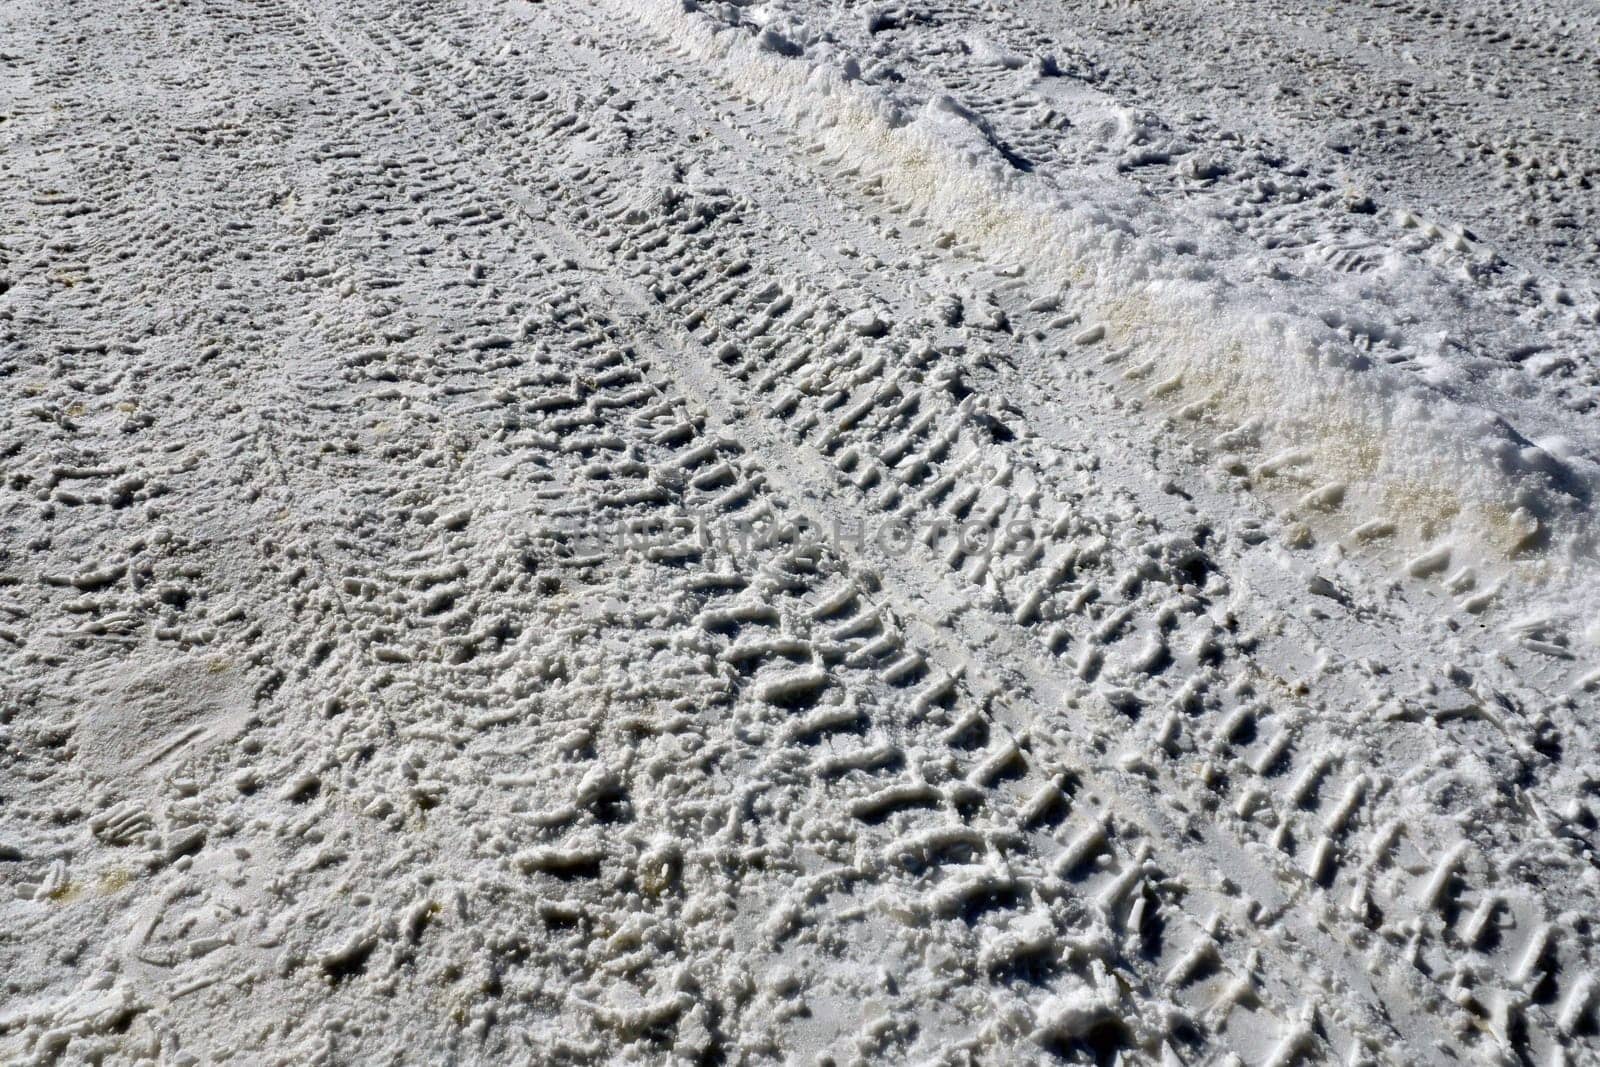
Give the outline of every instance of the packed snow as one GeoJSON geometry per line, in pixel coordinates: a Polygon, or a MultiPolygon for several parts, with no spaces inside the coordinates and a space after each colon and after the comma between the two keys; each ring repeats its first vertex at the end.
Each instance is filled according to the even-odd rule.
{"type": "Polygon", "coordinates": [[[9,1063],[727,1063],[1590,1064],[1600,1058],[1600,534],[1600,12],[1568,0],[1431,6],[1424,0],[858,3],[665,0],[177,0],[141,6],[0,4],[0,974],[0,1060],[9,1063]]]}

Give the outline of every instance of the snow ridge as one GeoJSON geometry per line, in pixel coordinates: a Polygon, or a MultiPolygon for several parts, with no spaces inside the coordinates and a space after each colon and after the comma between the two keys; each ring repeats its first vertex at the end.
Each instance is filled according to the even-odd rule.
{"type": "MultiPolygon", "coordinates": [[[[1567,603],[1600,604],[1591,513],[1600,464],[1562,439],[1530,441],[1497,410],[1452,399],[1422,379],[1391,369],[1314,317],[1278,312],[1272,289],[1234,287],[1145,234],[1171,228],[1156,206],[1097,202],[1089,190],[1070,194],[1008,163],[978,115],[947,96],[933,96],[913,110],[859,80],[859,62],[830,43],[803,45],[777,20],[763,26],[760,9],[701,6],[690,0],[613,4],[617,17],[635,17],[714,72],[740,94],[782,116],[824,147],[825,164],[880,179],[886,195],[924,225],[995,263],[1024,265],[1034,286],[1066,292],[1086,327],[1073,338],[1096,359],[1128,367],[1146,402],[1171,410],[1176,431],[1212,446],[1222,464],[1243,464],[1282,505],[1294,505],[1313,526],[1329,527],[1332,509],[1357,544],[1378,532],[1402,538],[1424,562],[1428,553],[1442,552],[1446,563],[1563,585],[1567,603]]],[[[1062,349],[1039,353],[1045,359],[1080,359],[1086,353],[1062,349]]]]}

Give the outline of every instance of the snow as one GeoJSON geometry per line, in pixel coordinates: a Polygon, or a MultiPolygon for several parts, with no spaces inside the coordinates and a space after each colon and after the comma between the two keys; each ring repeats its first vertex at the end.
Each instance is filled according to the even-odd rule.
{"type": "Polygon", "coordinates": [[[1597,1052],[1600,582],[1592,514],[1600,467],[1594,13],[1571,3],[1517,0],[1509,10],[1153,0],[1141,4],[426,0],[219,0],[135,10],[89,2],[0,10],[0,897],[0,1059],[8,1063],[733,1062],[1587,1063],[1597,1052]]]}

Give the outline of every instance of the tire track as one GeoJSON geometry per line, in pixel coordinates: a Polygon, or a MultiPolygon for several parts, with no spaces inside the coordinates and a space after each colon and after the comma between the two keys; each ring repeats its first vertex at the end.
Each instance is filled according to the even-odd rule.
{"type": "MultiPolygon", "coordinates": [[[[1314,779],[1318,776],[1316,775],[1322,773],[1322,771],[1317,771],[1317,774],[1314,774],[1314,779]]],[[[1280,745],[1280,749],[1282,749],[1282,745],[1280,745]]],[[[1358,793],[1358,790],[1357,791],[1358,793]]]]}

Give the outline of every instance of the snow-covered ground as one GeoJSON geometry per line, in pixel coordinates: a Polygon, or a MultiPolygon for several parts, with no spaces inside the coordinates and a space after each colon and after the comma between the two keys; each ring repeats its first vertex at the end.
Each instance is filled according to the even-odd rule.
{"type": "Polygon", "coordinates": [[[0,1062],[207,1063],[1600,1063],[1600,609],[1600,13],[1590,4],[1188,0],[695,3],[689,0],[173,0],[145,5],[6,3],[0,16],[0,897],[0,1062]]]}

